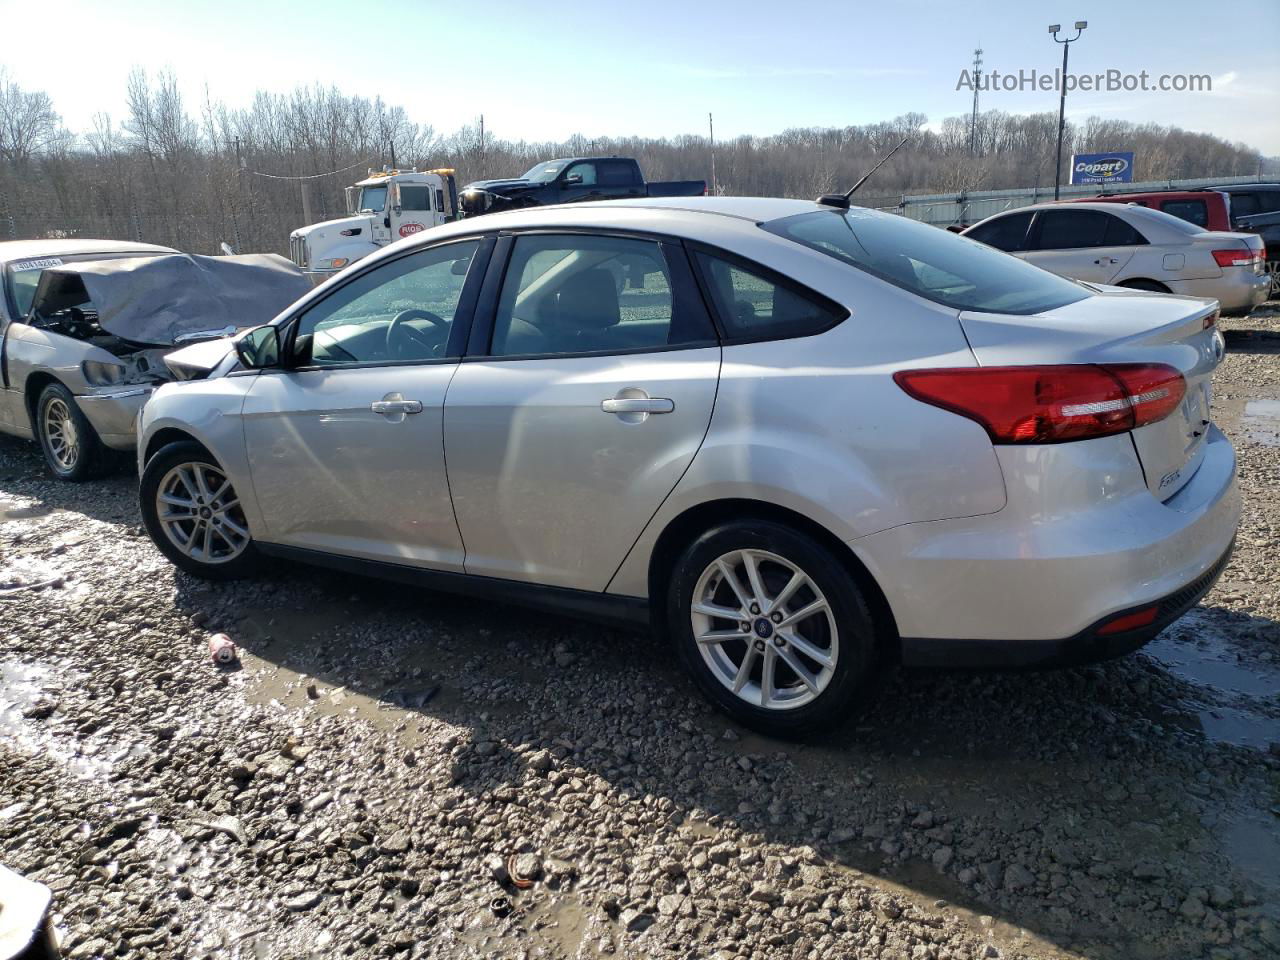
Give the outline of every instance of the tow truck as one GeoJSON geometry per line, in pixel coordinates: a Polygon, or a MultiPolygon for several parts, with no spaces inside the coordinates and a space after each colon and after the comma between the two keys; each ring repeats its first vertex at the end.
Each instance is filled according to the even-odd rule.
{"type": "Polygon", "coordinates": [[[366,178],[345,189],[347,216],[302,227],[291,232],[289,240],[290,258],[315,281],[337,272],[387,244],[458,218],[458,197],[453,168],[441,168],[424,171],[387,168],[377,172],[370,170],[366,178]]]}

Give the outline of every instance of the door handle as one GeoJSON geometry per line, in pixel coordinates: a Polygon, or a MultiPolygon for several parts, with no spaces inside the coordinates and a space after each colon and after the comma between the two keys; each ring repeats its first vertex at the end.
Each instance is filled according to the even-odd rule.
{"type": "Polygon", "coordinates": [[[382,400],[370,402],[370,411],[387,417],[395,422],[403,420],[405,415],[421,413],[424,405],[418,400],[406,400],[400,393],[394,392],[385,395],[382,400]]]}
{"type": "Polygon", "coordinates": [[[671,399],[663,398],[620,398],[616,397],[603,400],[600,405],[603,412],[615,414],[665,414],[674,411],[674,403],[671,399]]]}
{"type": "Polygon", "coordinates": [[[1113,265],[1119,262],[1117,258],[1100,258],[1093,261],[1096,265],[1111,264],[1113,265]]]}

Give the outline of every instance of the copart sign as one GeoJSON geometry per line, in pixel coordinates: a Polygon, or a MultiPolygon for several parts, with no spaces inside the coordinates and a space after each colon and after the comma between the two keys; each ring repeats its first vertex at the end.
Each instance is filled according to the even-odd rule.
{"type": "Polygon", "coordinates": [[[1133,152],[1113,152],[1109,153],[1079,154],[1073,155],[1071,163],[1071,184],[1108,184],[1133,182],[1133,152]]]}

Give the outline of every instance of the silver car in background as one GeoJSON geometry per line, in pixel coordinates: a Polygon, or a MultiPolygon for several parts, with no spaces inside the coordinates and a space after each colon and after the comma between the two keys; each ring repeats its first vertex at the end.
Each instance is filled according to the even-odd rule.
{"type": "Polygon", "coordinates": [[[1138,205],[1107,202],[1071,203],[1043,203],[1000,213],[962,231],[962,235],[981,241],[1059,275],[1090,283],[1216,299],[1224,315],[1247,313],[1268,298],[1271,280],[1266,267],[1266,249],[1258,234],[1211,231],[1164,212],[1138,205]]]}
{"type": "MultiPolygon", "coordinates": [[[[0,431],[39,442],[51,472],[62,480],[78,481],[91,478],[110,462],[105,451],[133,449],[137,415],[155,385],[173,378],[163,358],[178,345],[227,337],[242,328],[264,323],[310,288],[299,268],[277,255],[193,256],[153,245],[101,240],[43,240],[0,243],[0,431]]],[[[219,357],[231,349],[224,339],[219,357]]]]}
{"type": "Polygon", "coordinates": [[[140,503],[150,537],[177,566],[200,577],[248,576],[267,555],[613,620],[652,624],[667,635],[705,695],[741,722],[776,736],[800,736],[832,726],[864,704],[880,663],[1010,666],[1078,662],[1132,651],[1195,603],[1227,562],[1240,512],[1234,450],[1210,418],[1211,375],[1224,353],[1212,303],[1136,292],[1096,293],[977,243],[897,216],[795,200],[703,198],[538,208],[447,224],[390,247],[320,286],[270,324],[248,332],[206,378],[160,386],[139,419],[140,503]]]}

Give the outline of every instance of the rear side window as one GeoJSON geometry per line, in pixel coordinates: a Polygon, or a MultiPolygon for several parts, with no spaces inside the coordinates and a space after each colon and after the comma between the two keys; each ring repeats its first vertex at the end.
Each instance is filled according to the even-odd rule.
{"type": "Polygon", "coordinates": [[[999,217],[976,226],[967,232],[966,236],[1005,252],[1025,250],[1027,234],[1033,215],[1030,211],[999,217]]]}
{"type": "Polygon", "coordinates": [[[1083,287],[967,237],[898,216],[854,208],[847,211],[816,211],[765,223],[764,229],[808,247],[929,300],[955,309],[1018,314],[1031,314],[1081,300],[1090,295],[1083,287]]]}
{"type": "Polygon", "coordinates": [[[494,356],[537,356],[628,352],[715,343],[715,335],[684,264],[669,262],[663,244],[649,239],[591,235],[529,235],[516,238],[499,300],[490,353],[494,356]]]}
{"type": "Polygon", "coordinates": [[[1105,245],[1109,222],[1113,219],[1110,215],[1090,210],[1051,210],[1042,213],[1040,231],[1037,249],[1045,250],[1085,248],[1105,245]]]}
{"type": "Polygon", "coordinates": [[[836,305],[791,285],[766,277],[763,273],[705,252],[697,252],[697,258],[728,340],[755,340],[805,336],[819,333],[844,319],[849,313],[836,305]]]}
{"type": "Polygon", "coordinates": [[[626,161],[620,160],[603,160],[596,163],[598,181],[601,186],[629,186],[636,182],[633,164],[626,161]]]}
{"type": "Polygon", "coordinates": [[[1189,222],[1198,226],[1208,228],[1208,214],[1205,202],[1198,200],[1191,201],[1185,200],[1165,202],[1161,208],[1164,212],[1189,222]]]}
{"type": "Polygon", "coordinates": [[[1230,213],[1236,217],[1253,215],[1259,212],[1259,204],[1255,195],[1248,193],[1232,193],[1230,197],[1230,213]]]}
{"type": "Polygon", "coordinates": [[[1107,215],[1108,221],[1103,245],[1110,246],[1142,245],[1148,242],[1144,236],[1132,225],[1120,218],[1112,215],[1107,215]]]}

